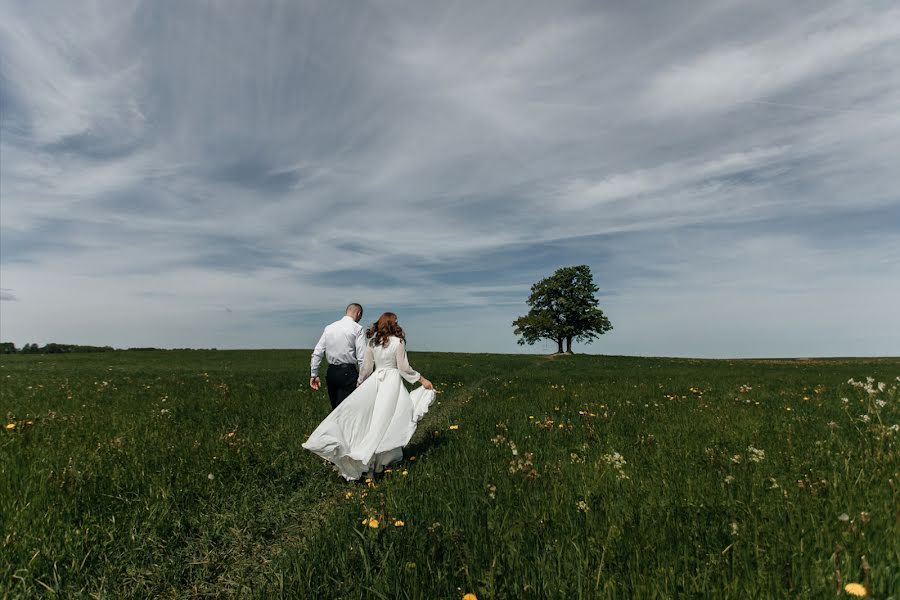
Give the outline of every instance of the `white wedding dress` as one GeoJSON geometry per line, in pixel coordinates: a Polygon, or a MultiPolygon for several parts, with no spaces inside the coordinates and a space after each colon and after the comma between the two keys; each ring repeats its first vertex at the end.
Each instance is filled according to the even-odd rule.
{"type": "Polygon", "coordinates": [[[349,481],[358,479],[367,472],[381,472],[386,465],[402,460],[402,448],[408,443],[416,429],[417,424],[435,399],[435,391],[418,387],[409,393],[401,380],[416,383],[421,376],[409,366],[404,341],[392,336],[386,346],[375,346],[369,341],[357,389],[349,396],[322,421],[302,446],[333,463],[342,476],[349,481]]]}

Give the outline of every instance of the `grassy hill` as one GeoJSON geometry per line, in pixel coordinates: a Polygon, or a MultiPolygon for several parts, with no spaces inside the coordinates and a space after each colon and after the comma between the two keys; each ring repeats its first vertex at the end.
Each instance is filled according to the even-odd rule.
{"type": "Polygon", "coordinates": [[[433,380],[441,393],[399,465],[372,485],[348,484],[300,445],[328,410],[327,395],[306,388],[309,351],[171,351],[0,357],[0,528],[0,598],[50,593],[103,597],[274,596],[321,598],[460,598],[467,592],[482,598],[662,598],[707,595],[718,597],[831,597],[851,581],[866,584],[873,597],[884,598],[900,589],[900,478],[898,382],[900,359],[719,361],[590,356],[555,357],[411,353],[412,365],[433,380]]]}

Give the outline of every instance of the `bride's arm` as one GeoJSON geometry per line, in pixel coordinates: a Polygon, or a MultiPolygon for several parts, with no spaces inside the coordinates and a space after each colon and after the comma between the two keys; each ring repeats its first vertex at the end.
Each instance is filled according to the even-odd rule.
{"type": "Polygon", "coordinates": [[[361,371],[360,369],[357,384],[360,385],[365,379],[371,375],[374,370],[374,352],[371,344],[367,344],[361,371]]]}
{"type": "Polygon", "coordinates": [[[398,368],[402,377],[410,383],[420,383],[427,389],[433,389],[431,382],[421,375],[410,366],[407,355],[405,343],[401,339],[396,352],[396,357],[398,368]]]}

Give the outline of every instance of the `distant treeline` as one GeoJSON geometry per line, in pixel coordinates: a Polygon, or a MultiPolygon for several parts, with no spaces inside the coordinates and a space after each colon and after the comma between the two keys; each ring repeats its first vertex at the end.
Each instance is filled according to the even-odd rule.
{"type": "MultiPolygon", "coordinates": [[[[15,344],[11,342],[0,343],[0,354],[49,354],[72,353],[85,353],[108,352],[123,351],[127,349],[119,349],[109,346],[98,346],[71,344],[66,344],[50,343],[40,346],[35,343],[27,344],[21,348],[17,348],[15,344]]],[[[126,351],[158,351],[163,349],[152,347],[130,347],[126,351]]],[[[203,349],[179,348],[174,350],[205,350],[203,349]]],[[[216,350],[216,348],[211,348],[207,350],[216,350]]]]}
{"type": "Polygon", "coordinates": [[[96,346],[69,344],[50,343],[40,346],[36,343],[26,344],[20,349],[16,347],[14,343],[7,342],[5,343],[0,343],[0,352],[7,354],[19,353],[22,354],[48,354],[71,353],[106,352],[116,351],[114,347],[108,346],[96,346]]]}

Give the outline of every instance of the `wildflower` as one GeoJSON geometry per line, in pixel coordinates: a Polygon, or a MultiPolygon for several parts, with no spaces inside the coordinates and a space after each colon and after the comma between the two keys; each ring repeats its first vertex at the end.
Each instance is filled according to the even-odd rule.
{"type": "Polygon", "coordinates": [[[379,527],[379,521],[376,519],[372,517],[365,518],[367,519],[362,520],[362,525],[366,525],[370,528],[375,529],[379,527]]]}
{"type": "Polygon", "coordinates": [[[5,428],[7,430],[15,430],[16,428],[16,423],[12,422],[7,424],[6,423],[5,428]]]}
{"type": "Polygon", "coordinates": [[[747,450],[749,455],[749,459],[753,462],[758,463],[765,459],[765,454],[764,450],[758,449],[752,446],[748,446],[747,450]]]}
{"type": "Polygon", "coordinates": [[[737,536],[739,531],[739,527],[737,523],[733,521],[730,525],[731,533],[732,536],[737,536]]]}
{"type": "Polygon", "coordinates": [[[449,430],[457,430],[459,429],[459,425],[455,424],[449,426],[449,430]]]}
{"type": "Polygon", "coordinates": [[[353,497],[353,493],[350,491],[349,491],[345,493],[345,497],[346,499],[350,499],[353,497]]]}
{"type": "Polygon", "coordinates": [[[576,503],[576,507],[578,511],[585,513],[589,512],[590,508],[586,501],[582,500],[580,500],[576,503]]]}
{"type": "Polygon", "coordinates": [[[868,414],[864,414],[859,417],[864,423],[869,423],[870,421],[870,417],[868,414]]]}
{"type": "Polygon", "coordinates": [[[407,470],[403,470],[401,473],[402,476],[406,476],[408,475],[408,471],[407,470]]]}
{"type": "Polygon", "coordinates": [[[473,593],[466,593],[462,598],[462,600],[477,600],[477,596],[473,593]]]}
{"type": "Polygon", "coordinates": [[[845,585],[845,591],[849,594],[856,597],[864,597],[867,595],[867,591],[865,587],[858,583],[849,583],[845,585]]]}
{"type": "Polygon", "coordinates": [[[849,403],[849,399],[846,397],[844,397],[841,399],[842,403],[847,404],[849,403]]]}
{"type": "Polygon", "coordinates": [[[887,404],[886,401],[880,399],[876,399],[878,400],[875,400],[875,404],[880,408],[882,408],[887,404]]]}
{"type": "Polygon", "coordinates": [[[838,516],[838,520],[842,522],[849,522],[850,518],[848,514],[846,513],[842,513],[842,514],[838,516]]]}
{"type": "Polygon", "coordinates": [[[727,475],[724,479],[724,480],[726,484],[730,484],[734,482],[735,478],[733,475],[727,475]]]}
{"type": "Polygon", "coordinates": [[[400,527],[404,527],[405,523],[401,520],[397,520],[394,522],[394,526],[399,528],[400,527]]]}
{"type": "Polygon", "coordinates": [[[207,479],[210,481],[214,480],[214,475],[211,473],[210,472],[207,476],[207,479]]]}
{"type": "Polygon", "coordinates": [[[497,489],[495,485],[491,484],[487,487],[488,495],[491,499],[495,499],[496,497],[496,491],[497,489]]]}

